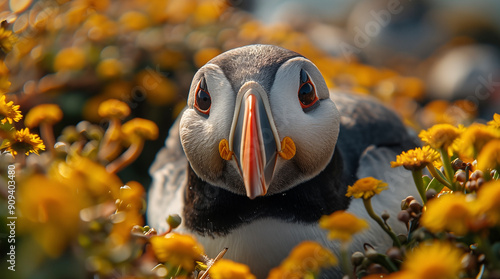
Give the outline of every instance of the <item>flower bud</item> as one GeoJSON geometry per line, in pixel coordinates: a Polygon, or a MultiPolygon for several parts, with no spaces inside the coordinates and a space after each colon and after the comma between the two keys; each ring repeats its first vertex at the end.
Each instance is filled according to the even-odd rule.
{"type": "Polygon", "coordinates": [[[387,250],[386,255],[392,260],[398,260],[402,261],[403,259],[403,257],[400,249],[396,247],[392,247],[387,250]]]}
{"type": "Polygon", "coordinates": [[[408,208],[411,201],[415,200],[416,199],[412,196],[408,196],[408,197],[403,200],[402,199],[401,208],[402,210],[406,210],[408,208]]]}
{"type": "Polygon", "coordinates": [[[353,265],[353,266],[357,266],[361,265],[365,257],[362,252],[357,251],[353,253],[351,257],[351,261],[353,265]]]}
{"type": "Polygon", "coordinates": [[[386,221],[390,218],[390,214],[386,211],[384,210],[382,214],[381,215],[381,216],[384,221],[386,221]]]}
{"type": "Polygon", "coordinates": [[[410,221],[410,215],[408,211],[404,210],[403,210],[399,212],[397,218],[400,221],[406,224],[410,221]]]}
{"type": "Polygon", "coordinates": [[[432,199],[437,195],[437,191],[434,189],[430,189],[426,191],[426,197],[427,201],[431,200],[432,199]]]}
{"type": "Polygon", "coordinates": [[[465,182],[466,180],[466,175],[465,171],[461,170],[459,170],[455,173],[455,177],[456,181],[461,182],[465,182]]]}
{"type": "Polygon", "coordinates": [[[180,216],[176,214],[172,214],[174,215],[169,215],[166,221],[172,230],[176,228],[181,224],[182,220],[180,216]]]}

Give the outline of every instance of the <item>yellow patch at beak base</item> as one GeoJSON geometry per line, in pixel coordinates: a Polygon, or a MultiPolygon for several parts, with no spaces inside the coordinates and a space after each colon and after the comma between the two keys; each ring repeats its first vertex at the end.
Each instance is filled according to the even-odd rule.
{"type": "Polygon", "coordinates": [[[293,141],[290,137],[284,137],[281,143],[281,146],[282,150],[278,152],[281,157],[286,160],[293,158],[296,152],[296,147],[293,141]]]}
{"type": "Polygon", "coordinates": [[[227,140],[226,139],[222,139],[219,144],[219,152],[222,159],[227,160],[231,160],[233,153],[229,148],[229,144],[227,140]]]}

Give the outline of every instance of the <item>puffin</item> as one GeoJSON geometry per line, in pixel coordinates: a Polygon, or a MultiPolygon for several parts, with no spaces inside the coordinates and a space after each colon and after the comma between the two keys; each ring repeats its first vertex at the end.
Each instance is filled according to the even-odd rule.
{"type": "MultiPolygon", "coordinates": [[[[368,243],[381,253],[392,246],[392,239],[368,216],[361,200],[346,197],[347,188],[360,178],[369,176],[388,182],[389,188],[371,199],[375,214],[389,213],[388,222],[396,233],[406,233],[406,226],[397,220],[397,214],[401,209],[401,201],[410,195],[418,197],[410,172],[391,167],[390,163],[403,151],[416,147],[418,143],[396,114],[374,98],[341,91],[330,91],[320,71],[310,60],[296,52],[273,45],[249,45],[224,52],[208,62],[197,71],[192,80],[186,107],[171,127],[164,147],[158,152],[150,170],[152,181],[148,194],[147,221],[160,232],[168,230],[166,219],[169,215],[179,214],[183,221],[176,231],[194,235],[203,246],[208,257],[214,257],[223,249],[228,248],[225,258],[248,265],[256,278],[265,278],[270,270],[280,264],[297,244],[307,240],[315,241],[339,254],[340,243],[327,239],[327,232],[319,227],[318,222],[321,217],[339,210],[344,210],[368,221],[370,228],[355,236],[350,245],[351,251],[363,251],[363,244],[368,243]]],[[[340,269],[330,269],[322,275],[326,278],[342,278],[340,269]]]]}

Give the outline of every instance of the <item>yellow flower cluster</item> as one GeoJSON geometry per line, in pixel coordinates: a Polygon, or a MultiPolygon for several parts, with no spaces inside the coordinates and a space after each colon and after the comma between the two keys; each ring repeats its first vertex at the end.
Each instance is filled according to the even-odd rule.
{"type": "Polygon", "coordinates": [[[443,149],[447,151],[456,148],[456,141],[460,135],[463,131],[463,127],[456,127],[452,125],[448,124],[437,124],[426,130],[424,130],[419,133],[421,140],[429,145],[433,148],[438,149],[443,149]]]}
{"type": "Polygon", "coordinates": [[[204,253],[203,247],[197,242],[195,238],[189,235],[185,235],[176,233],[170,233],[164,236],[153,236],[149,241],[151,244],[152,249],[155,255],[160,262],[167,263],[173,266],[179,266],[189,272],[193,271],[195,266],[195,261],[201,261],[204,253]]]}
{"type": "MultiPolygon", "coordinates": [[[[67,162],[56,161],[48,167],[47,175],[35,175],[28,178],[22,185],[19,192],[19,199],[23,201],[20,206],[20,211],[26,219],[23,223],[23,227],[28,232],[33,233],[34,238],[43,248],[46,253],[54,257],[61,255],[70,244],[76,241],[82,221],[91,223],[97,218],[102,218],[101,211],[105,211],[106,203],[110,208],[112,213],[114,209],[114,201],[118,196],[118,189],[122,183],[117,176],[107,173],[103,166],[83,157],[81,158],[73,158],[67,162]],[[97,203],[102,206],[93,208],[97,203]]],[[[117,221],[114,223],[118,225],[126,220],[117,221]]],[[[139,220],[135,225],[139,225],[143,222],[139,220]]]]}
{"type": "Polygon", "coordinates": [[[396,161],[391,162],[391,167],[397,167],[402,166],[408,170],[415,170],[422,169],[429,165],[437,165],[440,157],[439,153],[435,150],[429,146],[425,146],[421,148],[420,147],[404,152],[397,156],[396,161]]]}
{"type": "Polygon", "coordinates": [[[485,172],[493,169],[500,170],[500,139],[493,139],[484,145],[477,158],[477,168],[485,172]]]}
{"type": "Polygon", "coordinates": [[[500,129],[500,114],[496,113],[495,112],[493,119],[494,120],[489,121],[487,124],[492,127],[499,129],[500,129]]]}
{"type": "MultiPolygon", "coordinates": [[[[449,155],[456,154],[465,160],[470,161],[477,159],[478,154],[489,141],[496,139],[500,139],[500,129],[495,125],[496,121],[495,119],[486,124],[474,123],[467,127],[460,126],[456,127],[449,124],[440,124],[432,126],[430,129],[421,131],[419,135],[423,142],[435,149],[443,149],[448,151],[449,155]]],[[[499,118],[498,113],[494,117],[499,118]]]]}
{"type": "Polygon", "coordinates": [[[429,201],[427,205],[427,209],[421,219],[421,224],[433,232],[451,231],[459,235],[463,235],[468,231],[467,226],[467,220],[474,216],[470,203],[466,203],[466,196],[462,194],[448,194],[436,199],[429,201]]]}
{"type": "Polygon", "coordinates": [[[292,250],[287,258],[283,260],[279,267],[272,269],[267,279],[297,278],[316,278],[316,277],[322,269],[332,267],[337,265],[337,258],[328,250],[316,242],[310,241],[303,241],[292,250]]]}
{"type": "Polygon", "coordinates": [[[500,207],[500,181],[488,182],[479,189],[476,198],[470,195],[466,195],[458,193],[446,194],[428,202],[427,209],[423,214],[421,220],[421,224],[426,228],[435,233],[442,232],[451,232],[457,235],[462,236],[470,232],[476,232],[483,229],[500,225],[500,215],[499,211],[500,207]]]}
{"type": "Polygon", "coordinates": [[[250,272],[250,268],[243,264],[234,262],[230,260],[221,259],[216,262],[209,270],[210,278],[215,279],[256,279],[256,277],[250,272]]]}
{"type": "Polygon", "coordinates": [[[392,279],[452,279],[459,278],[460,271],[462,270],[461,262],[464,255],[464,252],[450,244],[445,242],[433,241],[434,242],[422,243],[412,251],[410,251],[406,259],[402,265],[401,270],[386,277],[392,279]]]}
{"type": "Polygon", "coordinates": [[[459,140],[459,145],[455,149],[463,158],[471,160],[478,157],[477,156],[484,146],[490,141],[494,139],[500,139],[500,129],[482,124],[475,123],[466,128],[459,140]]]}
{"type": "MultiPolygon", "coordinates": [[[[141,242],[131,234],[133,229],[143,225],[144,189],[138,182],[130,182],[125,186],[118,177],[97,160],[97,151],[104,146],[99,145],[104,136],[101,128],[84,121],[76,127],[67,127],[56,145],[52,128],[54,124],[62,119],[62,110],[55,104],[41,104],[28,110],[24,124],[29,127],[17,130],[12,126],[23,118],[18,105],[14,105],[14,101],[6,102],[6,95],[1,95],[0,104],[2,120],[0,127],[2,141],[1,150],[11,153],[15,158],[15,163],[11,166],[21,166],[15,178],[19,183],[19,190],[17,194],[19,201],[19,213],[24,217],[19,223],[20,232],[34,239],[46,256],[58,258],[70,248],[78,245],[79,249],[88,249],[89,257],[87,263],[92,273],[107,274],[112,271],[118,249],[129,251],[141,242]],[[33,159],[30,163],[33,169],[25,169],[27,162],[21,154],[38,153],[46,148],[44,142],[49,143],[52,152],[43,158],[33,159]],[[30,133],[30,128],[39,128],[44,141],[36,134],[30,133]]],[[[155,125],[143,119],[132,119],[130,126],[135,138],[157,138],[158,131],[155,125]]],[[[122,168],[138,156],[140,149],[129,149],[124,156],[127,160],[120,157],[117,164],[122,168]]]]}
{"type": "Polygon", "coordinates": [[[20,205],[19,210],[23,213],[22,228],[23,232],[37,231],[33,235],[36,241],[50,257],[55,257],[61,255],[69,244],[74,240],[78,233],[79,221],[79,211],[83,206],[84,200],[79,198],[74,190],[68,185],[42,175],[36,175],[29,178],[19,190],[18,197],[23,201],[20,205]]]}
{"type": "Polygon", "coordinates": [[[329,231],[328,236],[331,239],[336,239],[344,242],[348,242],[352,240],[353,235],[362,231],[368,228],[368,224],[365,220],[357,218],[356,216],[350,213],[343,211],[337,211],[329,215],[321,217],[319,221],[319,225],[320,227],[329,231]]]}

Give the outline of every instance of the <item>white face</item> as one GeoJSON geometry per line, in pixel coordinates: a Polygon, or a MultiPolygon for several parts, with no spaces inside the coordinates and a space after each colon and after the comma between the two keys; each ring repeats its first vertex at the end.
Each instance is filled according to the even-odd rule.
{"type": "Polygon", "coordinates": [[[259,92],[266,111],[277,145],[286,137],[291,138],[296,145],[296,152],[293,158],[286,160],[278,156],[270,182],[266,180],[267,195],[280,193],[314,177],[325,168],[332,158],[338,135],[340,117],[337,109],[329,96],[328,89],[319,71],[311,61],[301,57],[295,57],[282,64],[276,72],[270,91],[266,92],[257,80],[250,80],[235,91],[221,68],[214,64],[208,64],[199,69],[193,79],[188,99],[188,106],[181,118],[180,127],[180,137],[186,155],[195,173],[203,180],[211,184],[241,195],[248,194],[240,171],[241,167],[238,160],[224,160],[219,153],[219,144],[223,138],[229,140],[238,131],[234,131],[233,118],[236,122],[235,109],[243,110],[241,103],[237,103],[237,96],[247,93],[244,88],[250,87],[259,92]],[[304,76],[309,84],[304,85],[304,76]],[[304,93],[299,99],[299,91],[304,93]]]}

